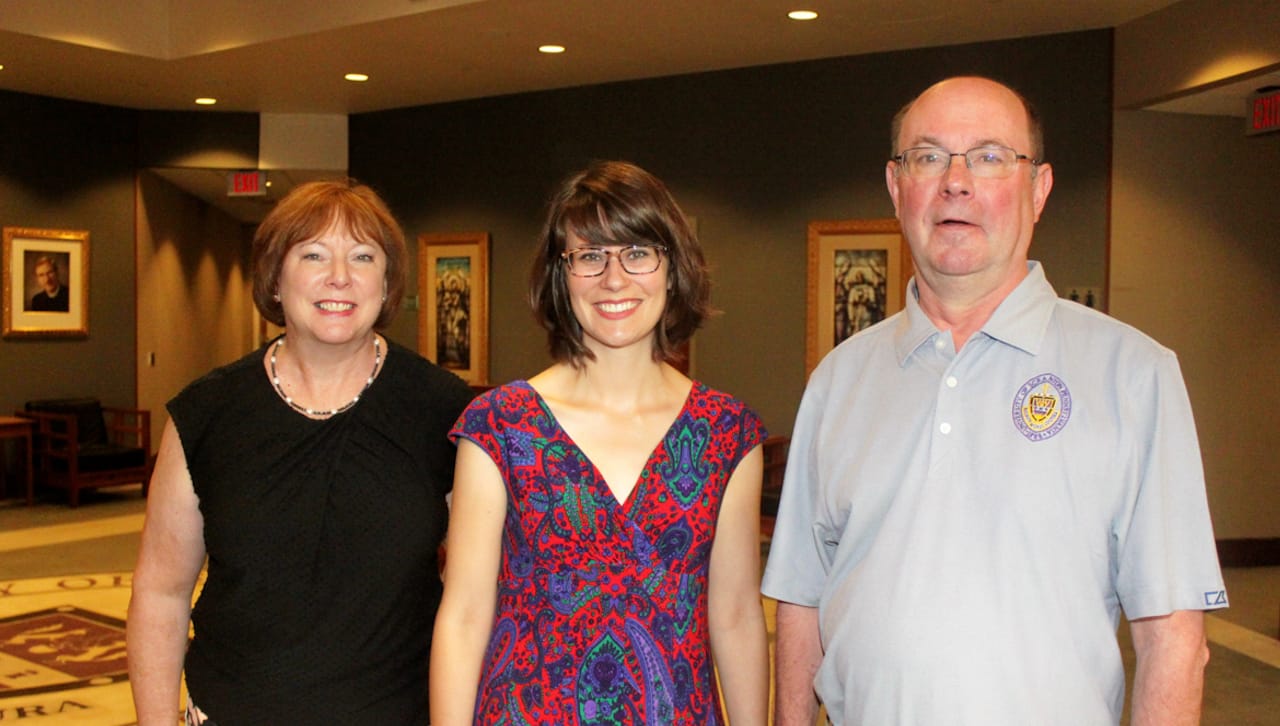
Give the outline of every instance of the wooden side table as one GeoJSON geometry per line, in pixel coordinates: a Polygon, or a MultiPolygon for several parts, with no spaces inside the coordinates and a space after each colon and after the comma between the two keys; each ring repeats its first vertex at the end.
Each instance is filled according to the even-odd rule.
{"type": "MultiPolygon", "coordinates": [[[[33,470],[33,428],[34,422],[26,418],[6,416],[0,416],[0,441],[12,438],[23,440],[22,447],[25,454],[25,484],[26,502],[29,507],[34,503],[33,470]]],[[[5,491],[4,480],[4,468],[0,465],[0,492],[5,491]]]]}

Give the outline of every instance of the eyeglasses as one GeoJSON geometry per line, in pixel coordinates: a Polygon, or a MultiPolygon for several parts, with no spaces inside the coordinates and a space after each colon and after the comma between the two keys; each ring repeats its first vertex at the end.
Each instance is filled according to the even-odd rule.
{"type": "Polygon", "coordinates": [[[661,245],[631,245],[611,250],[600,247],[584,247],[562,252],[561,257],[566,261],[571,274],[578,277],[592,277],[601,275],[606,271],[609,259],[616,256],[623,270],[630,274],[637,275],[648,274],[657,270],[661,263],[661,257],[666,251],[666,247],[661,245]]]}
{"type": "Polygon", "coordinates": [[[932,178],[942,176],[950,167],[952,158],[958,156],[964,158],[966,166],[975,177],[986,178],[1005,178],[1011,176],[1020,162],[1026,161],[1033,165],[1039,164],[1039,160],[1017,153],[1014,149],[996,145],[988,145],[974,148],[962,153],[954,153],[938,147],[915,147],[905,150],[892,158],[907,175],[914,178],[932,178]]]}

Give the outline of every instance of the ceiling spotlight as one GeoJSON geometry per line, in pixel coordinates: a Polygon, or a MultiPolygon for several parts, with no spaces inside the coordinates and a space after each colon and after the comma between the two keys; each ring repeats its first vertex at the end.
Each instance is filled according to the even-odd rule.
{"type": "Polygon", "coordinates": [[[369,80],[369,76],[367,74],[359,73],[348,73],[344,75],[344,79],[353,82],[364,82],[369,80]]]}
{"type": "Polygon", "coordinates": [[[199,98],[196,98],[194,102],[198,105],[207,105],[205,106],[213,105],[217,103],[217,99],[209,97],[203,97],[199,98]]]}
{"type": "Polygon", "coordinates": [[[815,19],[819,16],[816,12],[808,10],[796,10],[788,13],[789,19],[805,21],[815,19]]]}
{"type": "Polygon", "coordinates": [[[551,44],[539,46],[538,51],[547,54],[557,54],[565,52],[566,48],[564,46],[551,44]]]}

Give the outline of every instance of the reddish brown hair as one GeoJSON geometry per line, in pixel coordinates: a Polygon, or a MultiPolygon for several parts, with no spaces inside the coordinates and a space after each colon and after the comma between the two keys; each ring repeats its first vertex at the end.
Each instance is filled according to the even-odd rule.
{"type": "Polygon", "coordinates": [[[375,323],[376,330],[384,329],[398,312],[405,291],[407,272],[407,249],[402,230],[381,198],[369,187],[349,179],[344,181],[318,181],[301,184],[281,199],[257,229],[252,247],[253,295],[256,306],[265,319],[278,326],[285,324],[282,305],[276,298],[285,255],[295,245],[316,239],[336,225],[362,243],[373,244],[382,249],[386,257],[386,295],[375,323]]]}

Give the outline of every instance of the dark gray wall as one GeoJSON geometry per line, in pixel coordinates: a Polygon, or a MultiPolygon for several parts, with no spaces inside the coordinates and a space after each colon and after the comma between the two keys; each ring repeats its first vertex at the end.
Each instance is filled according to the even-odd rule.
{"type": "MultiPolygon", "coordinates": [[[[883,183],[889,121],[899,107],[932,82],[961,72],[986,75],[1011,83],[1038,105],[1047,121],[1048,159],[1054,164],[1056,184],[1032,248],[1059,287],[1105,287],[1108,181],[1111,129],[1111,31],[1096,31],[954,47],[925,49],[604,85],[357,115],[350,119],[350,172],[383,192],[411,238],[422,232],[491,232],[491,381],[497,383],[534,374],[548,363],[542,333],[533,325],[523,298],[527,263],[547,195],[559,179],[597,157],[636,161],[665,180],[696,224],[714,270],[714,302],[722,311],[694,341],[695,376],[752,402],[773,432],[788,434],[804,383],[806,230],[810,220],[890,217],[893,210],[883,183]]],[[[416,342],[416,316],[406,311],[389,333],[410,346],[416,342]]]]}
{"type": "MultiPolygon", "coordinates": [[[[134,352],[135,348],[134,191],[137,145],[137,111],[8,92],[0,92],[0,224],[6,227],[87,230],[89,234],[88,339],[0,339],[0,414],[8,414],[32,398],[94,394],[110,405],[133,405],[135,398],[134,352]]],[[[0,261],[0,273],[9,275],[8,260],[0,261]]]]}
{"type": "MultiPolygon", "coordinates": [[[[10,92],[0,91],[0,226],[86,230],[90,231],[88,339],[0,339],[0,413],[8,413],[32,398],[93,394],[111,405],[136,405],[136,349],[135,180],[138,169],[151,166],[190,166],[210,158],[235,160],[256,166],[259,124],[256,114],[139,111],[10,92]]],[[[0,262],[0,273],[8,275],[7,260],[0,262]]]]}
{"type": "MultiPolygon", "coordinates": [[[[804,381],[805,233],[810,220],[887,217],[892,210],[882,181],[889,120],[896,109],[929,83],[956,73],[979,73],[1007,81],[1039,104],[1047,120],[1049,152],[1057,183],[1032,249],[1059,287],[1105,286],[1112,49],[1109,30],[952,47],[914,50],[528,94],[353,116],[350,121],[350,171],[383,192],[409,233],[482,230],[492,233],[491,378],[495,383],[530,375],[547,365],[542,334],[531,323],[523,298],[527,262],[546,196],[560,178],[595,158],[628,158],[663,176],[697,224],[715,273],[715,303],[722,311],[694,341],[695,375],[750,400],[775,432],[788,433],[804,381]]],[[[35,397],[93,392],[112,404],[135,401],[134,177],[137,169],[155,165],[185,165],[207,156],[256,158],[256,116],[249,114],[133,111],[0,91],[0,223],[6,226],[88,229],[91,234],[89,337],[85,340],[0,340],[0,412],[35,397]]],[[[416,344],[416,316],[406,311],[389,332],[400,341],[416,344]]]]}
{"type": "Polygon", "coordinates": [[[139,112],[139,143],[138,162],[140,167],[195,167],[252,169],[257,167],[259,152],[259,116],[253,113],[162,111],[139,112]]]}

